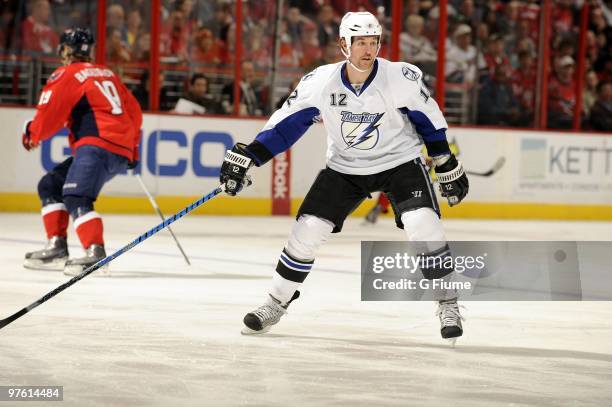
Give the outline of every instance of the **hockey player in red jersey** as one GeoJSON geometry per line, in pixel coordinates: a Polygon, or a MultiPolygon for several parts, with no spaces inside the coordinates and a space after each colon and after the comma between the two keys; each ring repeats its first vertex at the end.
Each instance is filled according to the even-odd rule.
{"type": "Polygon", "coordinates": [[[63,65],[50,76],[41,94],[34,119],[25,124],[22,139],[25,150],[33,149],[64,127],[70,129],[69,142],[73,154],[42,177],[38,185],[38,192],[42,205],[42,217],[48,240],[47,246],[42,250],[26,253],[24,264],[25,268],[63,270],[66,275],[75,275],[106,256],[104,245],[102,219],[93,206],[103,185],[117,174],[137,165],[142,115],[138,102],[115,74],[109,68],[91,63],[91,52],[94,40],[89,29],[74,28],[66,31],[61,35],[59,52],[63,65]],[[68,259],[67,233],[69,214],[73,219],[74,228],[86,253],[85,257],[68,259]]]}

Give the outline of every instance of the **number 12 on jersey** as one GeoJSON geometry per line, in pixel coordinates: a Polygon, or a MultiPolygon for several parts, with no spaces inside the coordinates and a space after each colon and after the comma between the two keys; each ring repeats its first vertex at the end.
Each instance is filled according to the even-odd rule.
{"type": "Polygon", "coordinates": [[[111,113],[114,115],[121,115],[123,112],[121,105],[121,100],[119,96],[116,88],[113,82],[108,80],[100,82],[98,81],[94,81],[95,84],[109,102],[111,106],[111,113]]]}

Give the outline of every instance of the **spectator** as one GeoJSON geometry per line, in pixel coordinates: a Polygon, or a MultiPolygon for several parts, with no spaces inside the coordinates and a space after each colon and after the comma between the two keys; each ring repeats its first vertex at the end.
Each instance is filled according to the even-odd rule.
{"type": "Polygon", "coordinates": [[[217,65],[221,63],[221,47],[217,40],[214,37],[212,31],[206,28],[202,28],[196,36],[191,59],[192,62],[217,65]]]}
{"type": "Polygon", "coordinates": [[[107,43],[107,57],[109,63],[123,63],[130,62],[131,56],[127,49],[126,45],[121,39],[121,34],[119,30],[114,29],[109,31],[109,35],[107,43]]]}
{"type": "Polygon", "coordinates": [[[596,102],[597,98],[597,90],[599,81],[596,73],[592,69],[586,73],[585,78],[585,86],[583,92],[583,111],[586,116],[588,116],[591,109],[596,102]]]}
{"type": "Polygon", "coordinates": [[[339,27],[338,23],[334,19],[334,13],[333,8],[329,5],[323,5],[319,11],[317,16],[318,32],[318,37],[319,43],[322,47],[326,46],[329,42],[336,43],[338,37],[339,27]]]}
{"type": "Polygon", "coordinates": [[[145,22],[150,21],[151,3],[149,0],[130,0],[123,3],[129,5],[129,10],[138,10],[141,17],[145,22]]]}
{"type": "Polygon", "coordinates": [[[575,63],[573,59],[567,55],[557,60],[555,76],[549,81],[548,99],[548,127],[558,129],[567,129],[571,128],[573,121],[575,102],[576,102],[574,72],[575,72],[575,63]]]}
{"type": "Polygon", "coordinates": [[[175,4],[175,8],[181,10],[185,19],[187,25],[187,29],[190,31],[197,26],[197,22],[193,14],[194,5],[194,0],[176,0],[175,4]]]}
{"type": "Polygon", "coordinates": [[[596,66],[601,68],[597,72],[600,80],[605,80],[609,81],[612,80],[612,43],[608,46],[608,50],[602,51],[600,56],[596,62],[596,66]]]}
{"type": "Polygon", "coordinates": [[[591,110],[590,119],[590,125],[594,130],[603,131],[612,131],[612,82],[608,81],[601,81],[597,87],[597,92],[598,98],[591,110]]]}
{"type": "Polygon", "coordinates": [[[130,49],[134,47],[137,40],[140,34],[142,23],[142,18],[139,9],[133,9],[128,13],[127,26],[127,43],[130,49]]]}
{"type": "Polygon", "coordinates": [[[233,23],[233,10],[231,4],[224,2],[218,2],[213,18],[204,22],[204,26],[208,27],[212,31],[216,38],[219,38],[222,42],[227,43],[228,41],[228,34],[233,23]]]}
{"type": "Polygon", "coordinates": [[[574,0],[556,0],[553,4],[552,17],[554,32],[556,34],[562,34],[570,32],[572,30],[574,23],[574,0]]]}
{"type": "Polygon", "coordinates": [[[490,29],[488,24],[483,22],[480,22],[476,27],[476,42],[479,44],[486,44],[490,36],[490,29]]]}
{"type": "Polygon", "coordinates": [[[494,31],[498,33],[504,37],[508,36],[510,38],[514,36],[517,30],[517,24],[519,19],[520,11],[520,4],[516,1],[510,1],[499,7],[497,13],[496,24],[494,27],[494,31]]]}
{"type": "Polygon", "coordinates": [[[512,65],[515,67],[519,64],[518,58],[521,53],[526,52],[532,56],[536,55],[536,50],[535,45],[530,38],[526,37],[522,37],[524,38],[519,39],[514,48],[513,53],[511,56],[512,65]]]}
{"type": "Polygon", "coordinates": [[[181,114],[217,114],[222,112],[219,104],[215,99],[208,91],[209,79],[202,74],[194,74],[190,79],[188,91],[180,98],[174,108],[174,112],[181,114]]]}
{"type": "Polygon", "coordinates": [[[538,42],[539,27],[540,15],[540,0],[529,0],[521,5],[519,9],[519,26],[523,21],[525,25],[524,32],[529,35],[532,40],[534,44],[538,42]]]}
{"type": "Polygon", "coordinates": [[[185,16],[183,11],[179,9],[176,9],[171,12],[160,39],[160,44],[163,56],[167,56],[176,57],[179,61],[183,61],[187,60],[187,49],[189,37],[189,31],[186,22],[185,16]]]}
{"type": "Polygon", "coordinates": [[[144,62],[149,61],[150,57],[150,33],[144,32],[139,35],[132,49],[132,60],[135,62],[144,62]]]}
{"type": "Polygon", "coordinates": [[[48,0],[35,0],[32,4],[31,14],[27,17],[22,26],[22,37],[24,49],[30,51],[51,54],[56,52],[59,44],[59,38],[57,34],[48,24],[51,8],[48,0]]]}
{"type": "Polygon", "coordinates": [[[556,48],[556,53],[555,55],[559,60],[565,56],[574,57],[576,49],[575,48],[575,41],[572,37],[567,37],[559,40],[558,44],[556,48]]]}
{"type": "Polygon", "coordinates": [[[474,84],[476,79],[477,67],[477,57],[479,66],[484,63],[480,54],[477,54],[476,48],[471,43],[471,36],[472,30],[469,25],[462,24],[457,27],[454,33],[454,41],[450,46],[446,54],[446,59],[445,74],[447,81],[457,83],[463,82],[469,84],[474,84]]]}
{"type": "Polygon", "coordinates": [[[509,60],[505,53],[504,48],[504,40],[502,36],[496,33],[490,35],[487,44],[487,51],[484,57],[486,64],[489,76],[493,77],[495,68],[499,65],[509,65],[509,60]]]}
{"type": "Polygon", "coordinates": [[[127,30],[125,22],[125,12],[123,6],[119,4],[113,4],[108,7],[107,12],[107,32],[116,30],[119,32],[121,41],[127,44],[128,42],[127,30]]]}
{"type": "Polygon", "coordinates": [[[264,31],[259,25],[253,25],[245,39],[246,44],[245,51],[245,59],[253,62],[257,68],[268,68],[271,64],[271,54],[270,52],[271,48],[267,43],[267,39],[264,35],[264,31]]]}
{"type": "Polygon", "coordinates": [[[457,25],[462,24],[466,24],[472,27],[475,27],[478,21],[478,19],[474,5],[474,0],[462,0],[459,5],[457,14],[454,17],[453,22],[457,25]]]}
{"type": "MultiPolygon", "coordinates": [[[[310,0],[289,0],[287,3],[288,7],[298,7],[301,13],[310,16],[315,16],[320,9],[322,3],[330,3],[330,1],[310,0]]],[[[353,3],[359,3],[361,0],[352,0],[353,3]]],[[[357,4],[355,4],[350,6],[357,8],[357,4]]],[[[331,0],[332,3],[335,0],[331,0]]],[[[369,1],[371,0],[364,0],[369,1]]]]}
{"type": "MultiPolygon", "coordinates": [[[[438,39],[439,17],[439,5],[434,6],[429,8],[427,12],[427,17],[428,23],[425,28],[424,34],[430,41],[433,44],[437,43],[438,39]]],[[[450,4],[448,4],[447,11],[448,18],[451,19],[456,15],[456,9],[450,4]]]]}
{"type": "MultiPolygon", "coordinates": [[[[240,98],[239,111],[240,115],[260,116],[266,113],[267,111],[262,91],[256,82],[255,68],[253,63],[245,60],[242,64],[240,88],[241,100],[240,98]]],[[[234,83],[232,82],[224,87],[222,93],[223,100],[222,104],[224,112],[228,114],[232,114],[234,110],[234,104],[233,93],[234,83]]]]}
{"type": "Polygon", "coordinates": [[[586,57],[588,61],[592,64],[597,60],[599,52],[599,48],[597,43],[597,39],[594,32],[589,30],[586,35],[586,57]]]}
{"type": "Polygon", "coordinates": [[[304,25],[303,35],[300,41],[299,46],[301,52],[300,65],[301,67],[311,66],[317,60],[321,58],[322,54],[321,47],[319,46],[317,28],[315,24],[311,22],[309,22],[304,25]]]}
{"type": "MultiPolygon", "coordinates": [[[[175,0],[174,8],[182,12],[184,21],[183,29],[185,33],[186,37],[186,42],[192,41],[197,34],[199,27],[199,23],[196,17],[194,12],[195,0],[175,0]]],[[[189,56],[186,47],[184,57],[189,56]]],[[[187,43],[187,47],[190,46],[187,43]]]]}
{"type": "Polygon", "coordinates": [[[478,124],[486,125],[507,126],[525,125],[525,120],[518,107],[519,106],[508,80],[510,67],[508,64],[501,64],[495,66],[492,77],[486,81],[479,93],[478,106],[478,124]]]}
{"type": "Polygon", "coordinates": [[[287,31],[287,20],[281,20],[279,28],[280,43],[279,52],[279,62],[280,66],[288,68],[294,68],[299,66],[299,62],[300,54],[293,44],[288,32],[287,31]]]}
{"type": "Polygon", "coordinates": [[[432,75],[435,70],[435,62],[437,59],[437,52],[427,37],[423,36],[424,20],[420,15],[409,15],[405,23],[407,32],[400,33],[400,48],[402,55],[402,59],[418,66],[423,70],[432,75]]]}
{"type": "Polygon", "coordinates": [[[330,42],[323,48],[321,57],[310,65],[307,65],[303,67],[306,72],[309,72],[318,67],[323,65],[335,63],[344,60],[344,58],[341,54],[337,43],[330,42]]]}
{"type": "Polygon", "coordinates": [[[532,29],[531,22],[527,20],[519,20],[517,26],[516,34],[514,40],[514,47],[518,47],[521,42],[529,42],[535,52],[535,45],[537,40],[537,36],[538,32],[536,31],[535,33],[531,31],[532,29]]]}
{"type": "Polygon", "coordinates": [[[307,20],[301,13],[300,9],[297,7],[290,7],[288,11],[286,20],[287,22],[287,31],[290,37],[293,44],[298,44],[300,41],[304,31],[304,25],[307,20]]]}
{"type": "MultiPolygon", "coordinates": [[[[144,71],[140,80],[140,82],[132,92],[139,103],[142,110],[149,110],[150,106],[150,101],[149,97],[150,91],[149,71],[144,71]]],[[[168,88],[164,84],[164,75],[160,71],[159,78],[160,89],[159,94],[159,110],[166,111],[170,110],[172,107],[170,104],[170,99],[168,95],[168,88]]]]}
{"type": "Polygon", "coordinates": [[[528,51],[520,51],[518,58],[518,65],[512,76],[512,84],[514,96],[516,97],[522,110],[525,114],[527,124],[529,125],[533,122],[535,110],[535,101],[537,74],[533,55],[528,51]]]}

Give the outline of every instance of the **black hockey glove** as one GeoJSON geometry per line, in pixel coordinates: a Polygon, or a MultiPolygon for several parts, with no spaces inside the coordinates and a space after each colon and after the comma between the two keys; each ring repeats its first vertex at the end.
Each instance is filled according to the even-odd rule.
{"type": "Polygon", "coordinates": [[[468,192],[469,188],[469,182],[467,176],[464,172],[461,162],[456,159],[455,156],[451,154],[450,156],[438,157],[434,158],[435,170],[440,187],[441,195],[447,199],[450,206],[453,206],[458,204],[464,199],[468,192]]]}
{"type": "Polygon", "coordinates": [[[247,186],[251,184],[250,177],[246,174],[249,168],[254,164],[251,158],[250,159],[245,149],[246,145],[242,143],[237,143],[232,149],[227,151],[225,157],[224,161],[221,167],[220,178],[220,182],[225,185],[225,191],[229,196],[234,196],[241,191],[245,184],[247,186]]]}

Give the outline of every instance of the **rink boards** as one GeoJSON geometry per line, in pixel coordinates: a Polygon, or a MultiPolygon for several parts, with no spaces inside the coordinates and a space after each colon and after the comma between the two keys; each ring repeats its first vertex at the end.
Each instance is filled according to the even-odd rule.
{"type": "MultiPolygon", "coordinates": [[[[466,201],[456,208],[442,207],[446,217],[473,218],[542,219],[579,219],[612,220],[612,136],[499,129],[451,128],[448,133],[450,141],[455,141],[459,156],[468,172],[485,173],[503,161],[501,168],[491,176],[470,175],[470,192],[466,201]]],[[[217,117],[189,117],[165,114],[160,115],[146,114],[144,118],[140,174],[167,214],[180,209],[196,198],[218,186],[218,174],[224,151],[237,142],[250,142],[264,124],[265,120],[217,117]]],[[[326,134],[322,124],[315,124],[293,147],[290,154],[281,156],[271,164],[252,170],[254,184],[237,198],[219,197],[203,206],[198,212],[216,214],[265,215],[274,213],[295,212],[319,170],[325,166],[326,134]]],[[[20,136],[24,121],[33,117],[34,109],[4,108],[0,110],[0,119],[4,124],[3,147],[0,151],[0,211],[37,211],[41,208],[36,195],[37,182],[43,174],[70,154],[65,130],[33,152],[26,152],[21,145],[20,136]]],[[[150,212],[149,204],[132,174],[123,174],[107,184],[97,204],[98,211],[119,213],[150,212]]],[[[362,216],[373,201],[367,201],[355,212],[362,216]]]]}

